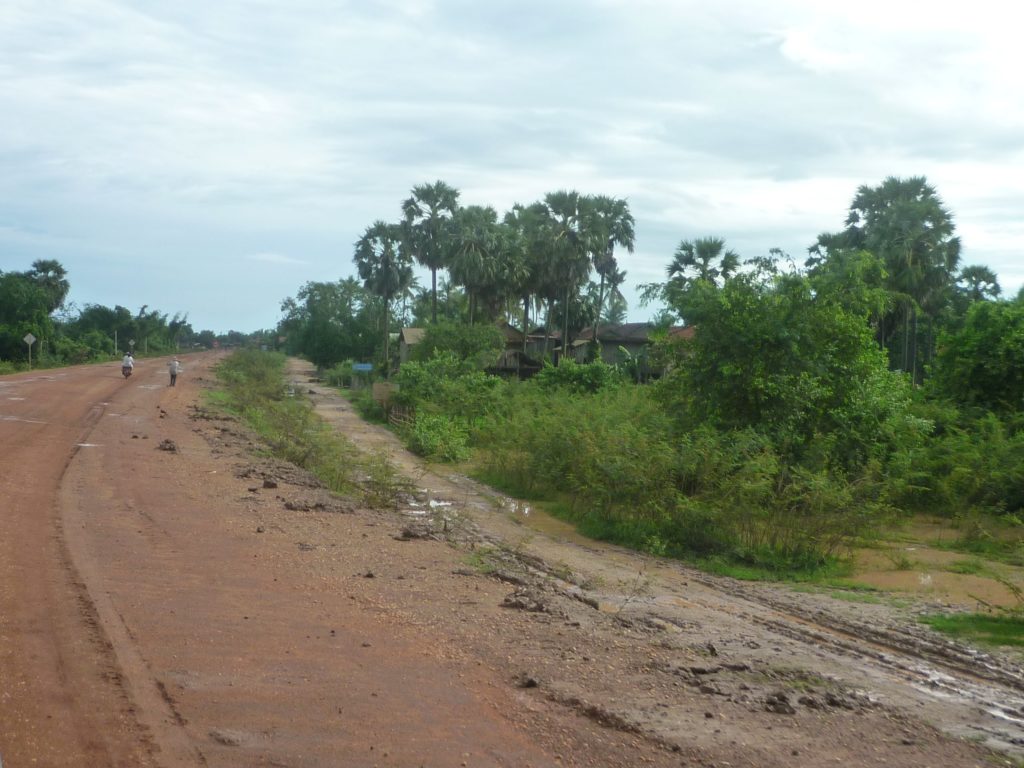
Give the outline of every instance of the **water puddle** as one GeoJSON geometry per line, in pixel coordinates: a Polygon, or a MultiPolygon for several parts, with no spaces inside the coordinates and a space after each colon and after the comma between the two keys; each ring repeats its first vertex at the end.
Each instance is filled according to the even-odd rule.
{"type": "Polygon", "coordinates": [[[535,531],[549,536],[553,539],[567,541],[590,548],[600,547],[601,543],[580,534],[572,524],[551,515],[537,507],[530,506],[527,502],[509,497],[500,497],[499,505],[502,510],[509,514],[512,519],[535,531]]]}
{"type": "Polygon", "coordinates": [[[951,551],[945,547],[961,539],[964,532],[953,527],[948,520],[921,516],[914,519],[894,534],[900,540],[887,547],[858,549],[854,553],[855,570],[851,577],[854,581],[887,591],[903,592],[976,610],[984,610],[994,607],[1012,608],[1018,606],[1018,598],[1011,585],[1024,586],[1024,570],[1003,563],[986,560],[977,556],[951,551]]]}

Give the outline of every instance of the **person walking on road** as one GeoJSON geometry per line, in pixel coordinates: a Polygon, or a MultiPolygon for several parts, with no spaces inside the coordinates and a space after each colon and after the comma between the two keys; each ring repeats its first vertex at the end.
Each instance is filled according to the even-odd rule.
{"type": "Polygon", "coordinates": [[[169,386],[174,387],[176,384],[177,375],[182,371],[182,367],[177,357],[174,357],[168,364],[170,379],[169,386]]]}

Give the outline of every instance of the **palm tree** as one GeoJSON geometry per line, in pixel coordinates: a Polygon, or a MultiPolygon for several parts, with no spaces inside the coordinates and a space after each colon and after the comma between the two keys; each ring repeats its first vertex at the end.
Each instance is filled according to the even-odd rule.
{"type": "Polygon", "coordinates": [[[593,265],[600,278],[596,311],[596,322],[594,328],[594,343],[600,355],[599,328],[605,297],[605,288],[609,278],[618,272],[618,265],[614,255],[615,245],[623,247],[631,254],[634,249],[635,236],[634,227],[635,223],[625,200],[602,196],[590,196],[584,200],[584,236],[589,248],[593,265]]]}
{"type": "Polygon", "coordinates": [[[569,353],[569,321],[570,295],[577,292],[587,282],[590,268],[588,245],[584,235],[583,210],[584,202],[579,193],[574,190],[550,193],[545,196],[544,203],[547,209],[546,232],[549,244],[553,277],[560,288],[563,315],[562,340],[563,358],[569,353]]]}
{"type": "Polygon", "coordinates": [[[466,289],[470,300],[470,324],[474,323],[478,304],[490,285],[496,280],[499,270],[498,254],[501,237],[495,208],[474,205],[461,208],[457,212],[452,229],[452,240],[449,267],[452,278],[466,289]]]}
{"type": "Polygon", "coordinates": [[[534,303],[535,311],[539,312],[542,301],[550,291],[546,290],[545,279],[551,271],[545,234],[547,210],[543,203],[534,203],[528,206],[517,204],[504,216],[504,222],[509,229],[509,237],[514,239],[514,247],[520,261],[518,272],[519,278],[515,283],[522,306],[523,353],[526,354],[530,324],[530,306],[534,303]]]}
{"type": "Polygon", "coordinates": [[[411,314],[410,311],[410,304],[415,302],[417,296],[422,289],[421,288],[418,277],[412,276],[404,287],[401,292],[401,299],[402,303],[400,317],[403,325],[407,325],[410,321],[411,314]]]}
{"type": "Polygon", "coordinates": [[[354,261],[365,288],[384,301],[384,346],[385,376],[390,372],[390,327],[391,301],[401,294],[412,280],[412,261],[407,251],[403,248],[400,227],[378,220],[368,227],[361,238],[355,243],[354,261]]]}
{"type": "Polygon", "coordinates": [[[669,279],[687,282],[702,281],[717,284],[721,281],[728,280],[737,270],[740,264],[739,257],[733,250],[725,250],[725,239],[714,237],[704,237],[690,241],[682,240],[674,253],[673,259],[667,269],[669,279]]]}
{"type": "Polygon", "coordinates": [[[628,304],[624,295],[621,290],[621,286],[625,282],[626,272],[617,268],[605,277],[606,289],[605,297],[607,301],[606,306],[598,311],[598,323],[603,322],[607,324],[620,324],[625,321],[628,304]]]}
{"type": "Polygon", "coordinates": [[[995,300],[1001,295],[1001,289],[996,275],[989,267],[982,265],[970,265],[961,269],[956,281],[959,288],[969,302],[989,300],[995,300]]]}
{"type": "Polygon", "coordinates": [[[25,275],[44,290],[48,303],[48,313],[52,313],[63,304],[70,287],[65,268],[57,260],[47,259],[33,261],[31,269],[25,275]]]}
{"type": "Polygon", "coordinates": [[[740,263],[739,256],[730,249],[726,249],[724,239],[716,237],[703,237],[691,241],[685,240],[680,242],[666,271],[668,280],[662,284],[656,282],[642,287],[641,301],[643,305],[655,300],[661,300],[685,320],[692,290],[714,290],[736,273],[740,263]]]}
{"type": "Polygon", "coordinates": [[[403,202],[403,234],[417,261],[431,271],[431,322],[437,323],[437,270],[446,266],[449,255],[448,247],[450,226],[458,208],[459,191],[439,180],[431,184],[416,185],[412,190],[412,196],[403,202]]]}
{"type": "MultiPolygon", "coordinates": [[[[880,325],[880,343],[890,346],[891,360],[896,358],[898,325],[902,321],[903,331],[902,358],[899,367],[917,377],[917,316],[920,311],[928,317],[929,327],[949,301],[961,250],[952,216],[925,177],[887,177],[879,187],[860,186],[853,200],[842,232],[822,235],[810,250],[817,260],[828,258],[834,252],[844,250],[867,250],[882,259],[888,274],[886,287],[895,297],[894,310],[880,325]]],[[[930,331],[924,359],[930,358],[932,344],[930,331]]]]}

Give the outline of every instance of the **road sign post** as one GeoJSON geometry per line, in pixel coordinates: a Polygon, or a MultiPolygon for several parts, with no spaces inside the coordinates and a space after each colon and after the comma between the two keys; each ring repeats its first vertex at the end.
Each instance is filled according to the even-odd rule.
{"type": "Polygon", "coordinates": [[[30,332],[23,337],[23,341],[28,345],[28,364],[30,371],[32,367],[32,346],[35,342],[37,340],[35,336],[30,332]]]}

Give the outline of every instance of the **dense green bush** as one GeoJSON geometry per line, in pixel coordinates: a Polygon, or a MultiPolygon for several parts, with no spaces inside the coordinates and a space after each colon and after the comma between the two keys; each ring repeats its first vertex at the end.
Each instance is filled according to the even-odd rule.
{"type": "Polygon", "coordinates": [[[393,398],[394,403],[418,411],[437,412],[456,415],[469,424],[499,407],[502,380],[478,370],[471,361],[460,360],[452,352],[439,352],[425,362],[411,361],[403,364],[393,380],[399,387],[393,398]]]}
{"type": "Polygon", "coordinates": [[[419,414],[410,429],[409,446],[412,451],[427,458],[439,461],[461,461],[469,457],[468,432],[456,419],[437,414],[419,414]]]}
{"type": "Polygon", "coordinates": [[[547,392],[543,386],[530,382],[510,387],[507,407],[490,415],[474,434],[482,449],[484,465],[490,474],[501,475],[503,484],[526,493],[545,495],[566,494],[574,510],[597,510],[628,509],[637,514],[651,516],[670,504],[675,492],[672,484],[676,459],[668,439],[667,420],[647,389],[636,387],[615,388],[590,396],[547,392]]]}
{"type": "Polygon", "coordinates": [[[980,418],[944,424],[941,432],[928,441],[927,445],[916,452],[912,466],[908,470],[909,480],[899,499],[905,508],[957,517],[974,512],[994,514],[1017,513],[1024,509],[1024,430],[1014,431],[1010,425],[993,414],[988,414],[980,418]]]}
{"type": "Polygon", "coordinates": [[[1024,303],[978,301],[970,306],[963,327],[940,337],[938,355],[933,367],[933,376],[929,383],[933,389],[963,405],[1008,414],[1024,411],[1024,303]]]}
{"type": "Polygon", "coordinates": [[[502,333],[494,324],[488,323],[469,325],[458,323],[442,322],[428,326],[422,341],[414,346],[412,353],[413,360],[421,362],[429,361],[439,354],[450,354],[460,361],[464,361],[476,369],[483,369],[494,365],[505,346],[505,339],[502,333]]]}
{"type": "Polygon", "coordinates": [[[706,423],[724,431],[751,428],[768,437],[784,462],[855,472],[869,460],[918,436],[928,427],[907,418],[912,389],[906,376],[888,371],[884,352],[879,349],[863,316],[851,310],[842,298],[818,289],[812,280],[797,274],[779,274],[770,269],[737,276],[720,288],[701,282],[688,293],[688,310],[697,330],[692,340],[670,344],[670,369],[658,387],[666,407],[678,416],[679,427],[685,432],[706,423]]]}
{"type": "Polygon", "coordinates": [[[565,359],[557,366],[546,363],[543,368],[534,378],[536,384],[547,390],[562,389],[574,394],[587,393],[596,393],[607,387],[622,383],[626,379],[620,370],[599,360],[588,363],[580,364],[570,359],[565,359]]]}

